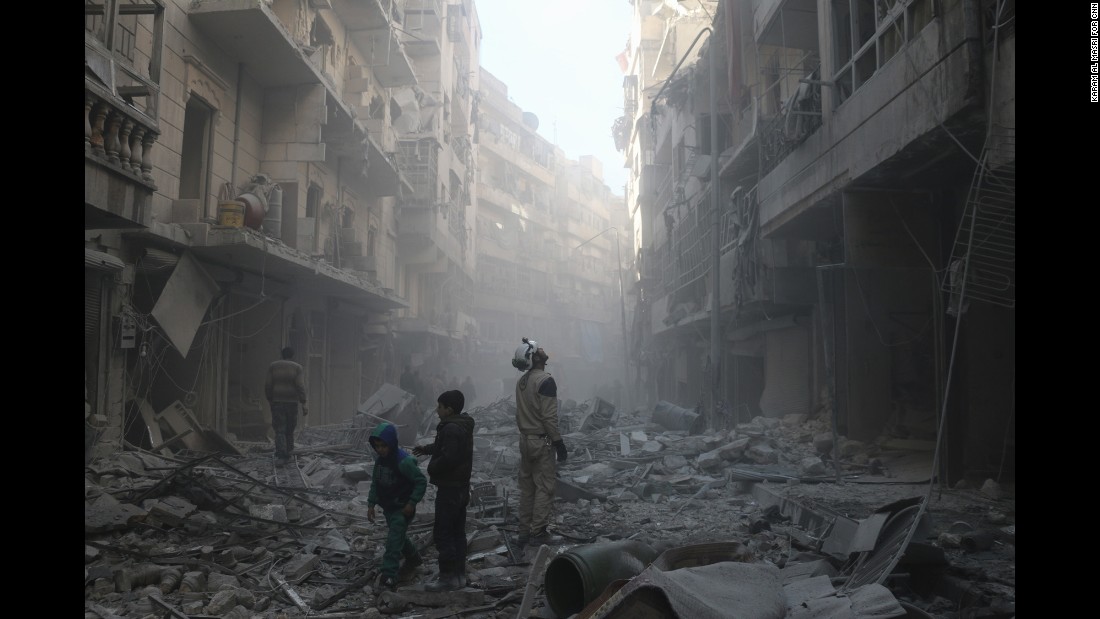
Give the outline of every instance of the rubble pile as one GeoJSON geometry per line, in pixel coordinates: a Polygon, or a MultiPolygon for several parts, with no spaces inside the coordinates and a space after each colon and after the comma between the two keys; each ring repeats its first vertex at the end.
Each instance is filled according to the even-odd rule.
{"type": "MultiPolygon", "coordinates": [[[[431,536],[435,489],[431,485],[408,532],[427,560],[418,573],[391,592],[378,590],[377,579],[386,532],[384,522],[368,523],[365,508],[373,457],[362,436],[378,419],[363,411],[345,425],[305,429],[290,465],[277,466],[269,444],[235,444],[235,453],[126,451],[85,466],[86,617],[376,617],[380,616],[463,617],[567,616],[561,604],[590,605],[578,616],[627,617],[642,604],[653,610],[646,587],[659,587],[672,607],[659,611],[687,617],[677,601],[706,598],[710,608],[729,607],[729,578],[737,578],[752,599],[774,601],[744,616],[840,617],[821,610],[845,601],[854,617],[1011,617],[1014,611],[1014,502],[1002,488],[949,489],[950,501],[934,501],[918,514],[916,507],[927,487],[860,482],[897,481],[892,469],[905,459],[883,442],[836,441],[843,486],[835,483],[834,437],[826,421],[794,416],[777,419],[759,417],[726,430],[705,431],[689,411],[668,409],[686,429],[668,429],[644,409],[621,413],[599,397],[587,402],[562,401],[559,418],[570,458],[560,464],[553,528],[563,543],[539,548],[516,547],[518,438],[512,401],[505,399],[475,409],[475,462],[468,521],[468,587],[439,594],[422,590],[436,568],[431,536]],[[563,590],[554,577],[564,559],[628,542],[654,549],[614,591],[598,582],[603,598],[563,590]],[[885,543],[910,529],[917,531],[907,545],[885,543]],[[888,612],[876,614],[854,610],[859,599],[888,612]],[[893,565],[904,566],[906,576],[890,575],[893,565]]],[[[413,427],[418,444],[431,441],[435,418],[428,410],[413,427]]]]}

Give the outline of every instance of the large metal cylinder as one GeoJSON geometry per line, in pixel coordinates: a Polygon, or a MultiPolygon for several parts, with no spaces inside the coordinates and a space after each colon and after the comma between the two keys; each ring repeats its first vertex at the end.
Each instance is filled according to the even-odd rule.
{"type": "Polygon", "coordinates": [[[548,566],[545,577],[546,598],[551,608],[558,617],[567,617],[577,613],[601,594],[608,585],[617,580],[633,578],[647,567],[658,555],[658,551],[648,544],[631,540],[613,542],[574,547],[553,559],[548,566]]]}
{"type": "Polygon", "coordinates": [[[690,434],[701,434],[705,429],[705,418],[694,411],[680,407],[666,401],[660,401],[655,405],[652,417],[652,422],[674,431],[686,431],[690,434]]]}

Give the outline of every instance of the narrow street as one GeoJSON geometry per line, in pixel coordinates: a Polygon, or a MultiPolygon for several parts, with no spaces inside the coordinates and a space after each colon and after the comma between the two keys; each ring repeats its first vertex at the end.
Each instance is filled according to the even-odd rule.
{"type": "MultiPolygon", "coordinates": [[[[85,160],[84,325],[85,619],[491,618],[504,619],[1015,619],[1015,439],[1015,0],[85,0],[85,160]]],[[[1099,2],[1088,14],[1096,53],[1099,2]]]]}

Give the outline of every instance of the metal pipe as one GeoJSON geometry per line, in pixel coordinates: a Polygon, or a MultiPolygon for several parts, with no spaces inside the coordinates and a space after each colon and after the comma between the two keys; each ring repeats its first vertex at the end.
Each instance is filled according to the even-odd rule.
{"type": "Polygon", "coordinates": [[[711,323],[710,328],[712,376],[712,402],[709,429],[713,429],[718,409],[721,360],[720,291],[720,264],[721,258],[719,196],[720,180],[718,176],[718,115],[716,89],[718,51],[712,36],[708,41],[709,59],[709,103],[711,115],[710,130],[710,166],[712,211],[712,284],[711,323]]]}
{"type": "MultiPolygon", "coordinates": [[[[239,154],[241,116],[242,104],[241,100],[243,87],[243,71],[244,63],[238,63],[235,106],[234,115],[234,132],[232,153],[230,185],[231,187],[230,199],[237,193],[238,152],[239,154]]],[[[204,218],[208,214],[204,212],[204,218]]],[[[204,201],[204,211],[205,209],[205,199],[204,201]]]]}

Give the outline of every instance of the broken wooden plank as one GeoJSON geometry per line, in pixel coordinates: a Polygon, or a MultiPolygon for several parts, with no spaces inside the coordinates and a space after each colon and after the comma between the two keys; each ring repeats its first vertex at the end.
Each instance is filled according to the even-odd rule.
{"type": "Polygon", "coordinates": [[[551,550],[549,546],[541,545],[539,549],[530,571],[522,602],[516,615],[517,619],[524,619],[529,614],[533,601],[534,592],[538,587],[538,576],[541,572],[550,554],[551,550]]]}

